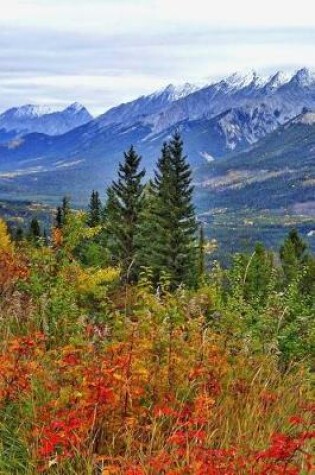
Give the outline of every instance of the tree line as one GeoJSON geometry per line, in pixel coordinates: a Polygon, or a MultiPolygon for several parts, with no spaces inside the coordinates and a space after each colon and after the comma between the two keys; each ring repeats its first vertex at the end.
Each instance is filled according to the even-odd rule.
{"type": "MultiPolygon", "coordinates": [[[[189,287],[197,287],[206,275],[205,250],[206,241],[202,224],[198,222],[193,202],[192,171],[184,153],[183,144],[180,134],[176,132],[170,140],[164,143],[152,178],[145,182],[146,172],[142,165],[142,158],[132,146],[124,155],[123,161],[119,164],[117,177],[108,188],[106,194],[106,201],[103,207],[98,190],[93,190],[89,202],[86,220],[86,226],[99,230],[93,239],[84,240],[77,246],[76,255],[84,264],[100,266],[112,265],[120,268],[122,282],[130,284],[137,283],[141,275],[145,273],[155,288],[159,285],[173,290],[182,285],[189,287]]],[[[273,279],[277,285],[286,286],[298,278],[303,291],[309,293],[314,291],[315,271],[315,261],[306,244],[295,229],[292,229],[276,255],[258,242],[252,254],[239,254],[235,256],[231,272],[236,268],[241,268],[243,273],[243,291],[246,298],[263,300],[270,291],[273,279]]],[[[69,198],[64,197],[56,212],[55,228],[64,231],[71,208],[69,198]]],[[[26,237],[33,242],[47,242],[47,232],[43,233],[37,220],[33,217],[26,237]]]]}
{"type": "MultiPolygon", "coordinates": [[[[193,200],[192,171],[183,150],[183,142],[179,134],[175,133],[169,142],[164,143],[156,167],[153,178],[145,182],[146,171],[142,166],[142,157],[138,155],[133,146],[124,154],[124,159],[119,165],[117,179],[108,187],[106,203],[103,208],[98,191],[93,190],[90,199],[87,222],[90,227],[103,226],[103,231],[96,239],[106,247],[108,259],[112,265],[118,265],[121,270],[122,280],[128,283],[134,283],[138,281],[140,273],[147,269],[155,286],[166,281],[172,289],[182,284],[189,286],[197,285],[200,266],[200,247],[198,243],[198,225],[193,200]]],[[[65,203],[57,211],[57,225],[62,225],[65,203]]]]}

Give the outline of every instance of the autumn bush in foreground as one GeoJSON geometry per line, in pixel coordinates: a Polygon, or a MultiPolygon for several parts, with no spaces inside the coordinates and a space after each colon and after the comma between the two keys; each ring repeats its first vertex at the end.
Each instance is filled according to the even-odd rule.
{"type": "Polygon", "coordinates": [[[109,266],[101,268],[82,264],[77,256],[80,241],[94,238],[98,229],[84,229],[84,215],[77,215],[66,232],[56,228],[51,246],[35,246],[26,242],[13,247],[4,228],[0,244],[0,263],[2,267],[0,288],[0,474],[105,475],[123,474],[128,475],[282,475],[312,474],[314,466],[315,412],[312,365],[314,338],[313,299],[309,296],[302,297],[298,279],[293,280],[285,291],[278,291],[272,275],[262,299],[248,284],[249,266],[236,257],[234,267],[226,273],[217,265],[196,290],[179,289],[170,293],[166,280],[161,293],[156,294],[150,278],[150,269],[143,270],[137,286],[119,282],[119,269],[109,266]]]}
{"type": "Polygon", "coordinates": [[[287,474],[311,473],[314,432],[314,405],[310,403],[309,374],[302,366],[284,374],[279,373],[276,357],[247,355],[244,349],[233,355],[225,348],[221,337],[210,330],[202,316],[196,317],[180,312],[179,306],[184,300],[171,298],[169,302],[148,304],[148,312],[142,308],[130,318],[120,322],[110,335],[105,327],[83,323],[80,335],[66,345],[51,344],[45,334],[33,332],[27,336],[12,337],[2,345],[0,387],[2,426],[2,451],[12,458],[7,473],[30,473],[175,474],[287,474]],[[19,463],[22,447],[25,457],[19,463]],[[171,321],[175,311],[177,321],[171,321]]]}

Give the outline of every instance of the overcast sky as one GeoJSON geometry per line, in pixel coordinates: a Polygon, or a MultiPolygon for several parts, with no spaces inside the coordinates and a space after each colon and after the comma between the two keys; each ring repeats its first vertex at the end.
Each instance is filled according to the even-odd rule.
{"type": "Polygon", "coordinates": [[[277,0],[267,0],[256,2],[248,0],[130,0],[0,0],[0,110],[17,105],[31,103],[61,106],[76,101],[82,102],[94,115],[103,112],[110,107],[160,88],[170,83],[194,82],[209,78],[215,79],[232,72],[254,68],[263,73],[280,69],[291,70],[305,65],[315,70],[315,29],[314,0],[300,0],[296,2],[277,0]]]}

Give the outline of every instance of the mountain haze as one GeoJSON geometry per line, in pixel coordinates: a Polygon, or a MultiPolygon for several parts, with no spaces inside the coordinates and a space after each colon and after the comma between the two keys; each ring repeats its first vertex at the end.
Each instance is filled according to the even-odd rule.
{"type": "MultiPolygon", "coordinates": [[[[204,184],[208,181],[222,180],[222,176],[232,170],[239,170],[238,186],[243,197],[240,201],[244,204],[247,198],[243,192],[250,179],[250,192],[247,196],[251,206],[255,207],[256,193],[271,179],[282,188],[283,196],[279,206],[291,205],[294,200],[291,190],[282,186],[291,176],[309,176],[307,197],[313,189],[313,165],[314,161],[312,112],[315,108],[315,78],[312,72],[304,68],[292,74],[277,72],[267,77],[263,77],[254,72],[243,74],[236,73],[222,80],[198,86],[187,84],[179,87],[170,85],[164,89],[111,109],[93,120],[84,107],[76,104],[62,111],[54,112],[43,110],[38,111],[30,107],[13,109],[0,116],[0,126],[6,138],[0,146],[0,194],[12,198],[16,196],[37,197],[46,201],[56,202],[70,189],[74,204],[85,204],[91,189],[96,188],[103,192],[114,176],[123,151],[133,144],[142,155],[147,172],[151,175],[162,144],[176,130],[180,131],[184,139],[186,152],[194,171],[199,192],[198,206],[205,208],[211,196],[227,196],[223,199],[225,206],[234,205],[233,193],[216,185],[211,188],[204,184]],[[58,128],[72,128],[66,132],[57,134],[58,128]],[[76,120],[85,122],[75,128],[76,120]],[[255,180],[252,174],[257,174],[260,178],[255,180]],[[32,133],[22,133],[32,128],[32,133]],[[271,171],[277,175],[269,177],[271,171]],[[14,132],[19,126],[17,137],[14,132]],[[291,173],[291,164],[295,171],[291,173]]],[[[274,196],[272,192],[267,200],[272,201],[274,196]]]]}

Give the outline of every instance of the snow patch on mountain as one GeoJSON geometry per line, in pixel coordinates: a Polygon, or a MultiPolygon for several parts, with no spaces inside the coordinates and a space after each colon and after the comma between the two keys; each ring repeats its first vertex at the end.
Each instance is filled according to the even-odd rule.
{"type": "Polygon", "coordinates": [[[315,112],[311,111],[308,111],[304,113],[291,120],[287,125],[288,126],[290,126],[292,124],[315,125],[315,112]]]}
{"type": "Polygon", "coordinates": [[[158,90],[152,94],[148,96],[149,98],[154,99],[167,95],[170,101],[170,102],[178,100],[185,97],[195,91],[199,89],[197,85],[186,82],[186,83],[179,85],[170,84],[166,87],[158,90]]]}
{"type": "Polygon", "coordinates": [[[40,105],[29,104],[18,107],[14,107],[6,111],[1,115],[9,116],[21,119],[28,118],[35,118],[40,117],[44,115],[51,114],[59,111],[63,109],[58,108],[54,108],[50,106],[46,105],[40,105]]]}
{"type": "Polygon", "coordinates": [[[83,105],[76,102],[63,109],[53,108],[49,106],[41,105],[35,105],[29,104],[18,107],[12,108],[0,114],[0,129],[7,131],[14,131],[17,137],[35,132],[42,133],[49,135],[61,135],[75,128],[85,124],[93,119],[91,115],[83,105]]]}
{"type": "Polygon", "coordinates": [[[200,152],[200,156],[203,158],[209,163],[213,162],[215,159],[212,155],[205,151],[204,152],[200,152]]]}
{"type": "Polygon", "coordinates": [[[234,73],[226,79],[222,80],[230,87],[231,91],[240,89],[251,86],[256,87],[260,87],[266,84],[268,78],[263,76],[259,76],[259,74],[254,70],[245,73],[237,72],[234,73]]]}

